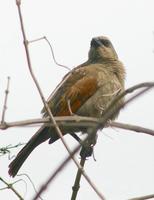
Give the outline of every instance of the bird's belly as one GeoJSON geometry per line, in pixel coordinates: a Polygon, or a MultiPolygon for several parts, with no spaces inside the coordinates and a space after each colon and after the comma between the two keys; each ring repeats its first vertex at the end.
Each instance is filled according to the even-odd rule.
{"type": "MultiPolygon", "coordinates": [[[[103,117],[103,115],[105,111],[109,104],[113,99],[119,93],[120,89],[116,87],[117,88],[110,86],[110,88],[106,87],[104,87],[100,88],[97,92],[84,103],[77,112],[78,115],[85,116],[95,117],[100,118],[98,117],[103,117]]],[[[121,100],[117,103],[120,104],[124,103],[123,102],[123,100],[121,100]]],[[[115,114],[112,119],[114,119],[118,114],[119,113],[115,113],[115,114]]],[[[115,106],[112,108],[114,109],[117,107],[115,106]]]]}
{"type": "Polygon", "coordinates": [[[99,108],[99,104],[101,107],[100,103],[103,104],[103,101],[100,96],[99,103],[97,102],[98,100],[98,95],[96,94],[94,95],[87,100],[79,109],[77,112],[77,114],[82,116],[97,117],[101,117],[101,108],[99,108]]]}

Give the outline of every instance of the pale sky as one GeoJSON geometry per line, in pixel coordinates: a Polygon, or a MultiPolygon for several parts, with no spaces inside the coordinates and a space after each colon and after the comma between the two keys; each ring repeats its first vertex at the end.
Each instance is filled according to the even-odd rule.
{"type": "MultiPolygon", "coordinates": [[[[154,11],[154,0],[107,0],[83,0],[74,1],[70,0],[61,1],[59,0],[32,0],[22,0],[22,8],[27,36],[29,41],[40,37],[45,36],[49,39],[54,49],[55,55],[58,62],[72,68],[83,62],[87,59],[91,38],[102,35],[107,36],[110,38],[118,54],[119,58],[124,64],[127,72],[126,81],[126,88],[145,81],[154,81],[154,11]]],[[[85,169],[88,175],[108,200],[126,200],[138,196],[146,195],[154,193],[154,137],[143,134],[138,134],[128,131],[108,128],[103,130],[99,135],[98,142],[95,148],[95,156],[98,162],[94,162],[92,158],[88,159],[85,169]]],[[[40,112],[42,107],[42,103],[36,88],[30,76],[25,58],[25,54],[16,5],[14,1],[7,0],[1,1],[0,8],[0,100],[0,114],[2,110],[7,75],[11,77],[10,90],[8,101],[8,107],[6,115],[6,121],[13,121],[37,118],[41,117],[40,112]]],[[[19,173],[27,173],[33,181],[37,189],[46,179],[65,157],[67,153],[61,142],[59,141],[54,144],[49,146],[47,142],[38,147],[25,162],[19,173]]],[[[33,68],[45,96],[47,98],[62,78],[67,72],[67,70],[55,65],[51,56],[50,49],[44,40],[30,45],[30,50],[33,68]]],[[[154,89],[140,98],[136,100],[122,111],[117,121],[131,124],[140,125],[149,128],[154,129],[153,117],[154,113],[153,105],[154,99],[154,89]]],[[[61,199],[66,200],[70,199],[77,169],[72,160],[69,165],[62,171],[42,196],[44,200],[55,199],[59,200],[61,199]]],[[[14,145],[20,142],[26,142],[34,134],[38,127],[32,128],[11,128],[4,131],[0,130],[1,135],[0,144],[0,148],[10,144],[14,145]]],[[[94,200],[100,199],[87,183],[83,177],[77,200],[87,199],[94,200]]],[[[31,185],[25,177],[22,178],[27,182],[27,190],[24,182],[18,182],[15,187],[23,197],[26,193],[25,199],[30,200],[35,193],[31,185]]],[[[17,177],[14,179],[8,177],[8,166],[9,162],[7,155],[0,158],[0,176],[9,182],[16,181],[22,177],[17,177]]],[[[11,191],[5,190],[0,192],[0,199],[16,200],[17,198],[11,191]]],[[[69,136],[65,136],[66,141],[70,147],[74,147],[77,143],[69,136]]],[[[11,155],[16,155],[20,148],[13,151],[11,155]]],[[[0,181],[0,188],[5,187],[0,181]]]]}

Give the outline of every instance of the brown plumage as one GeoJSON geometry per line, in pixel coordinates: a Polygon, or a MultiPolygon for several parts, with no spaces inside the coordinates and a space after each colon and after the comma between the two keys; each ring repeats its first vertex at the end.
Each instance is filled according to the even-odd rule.
{"type": "MultiPolygon", "coordinates": [[[[124,89],[124,83],[125,71],[123,65],[119,60],[115,50],[114,49],[112,44],[108,38],[101,36],[103,37],[92,38],[88,59],[86,62],[77,67],[71,72],[66,75],[62,83],[51,96],[48,100],[48,104],[54,116],[66,116],[71,115],[70,110],[74,113],[83,116],[98,117],[102,117],[104,111],[110,102],[117,94],[121,93],[124,89]]],[[[35,134],[24,147],[17,155],[15,159],[10,163],[9,168],[9,174],[14,177],[26,159],[29,155],[34,149],[36,147],[43,142],[49,139],[49,143],[52,143],[59,139],[58,135],[54,128],[50,127],[46,127],[43,125],[35,134]]],[[[86,132],[85,128],[79,128],[63,127],[62,130],[63,136],[67,133],[72,134],[79,131],[86,132]]],[[[44,117],[48,117],[48,115],[44,108],[42,111],[44,117]]],[[[118,114],[117,112],[111,120],[115,119],[118,114]]],[[[123,103],[123,99],[117,103],[122,104],[123,103]]]]}

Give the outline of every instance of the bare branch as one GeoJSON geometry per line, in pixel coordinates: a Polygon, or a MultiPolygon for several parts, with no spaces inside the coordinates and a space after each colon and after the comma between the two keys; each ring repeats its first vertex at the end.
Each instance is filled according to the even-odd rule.
{"type": "Polygon", "coordinates": [[[129,88],[119,95],[113,99],[105,111],[102,119],[100,120],[102,124],[100,125],[104,126],[107,123],[108,119],[112,118],[113,115],[118,112],[118,111],[126,106],[132,101],[145,93],[149,90],[153,88],[154,86],[154,82],[149,82],[145,83],[142,83],[134,86],[130,88],[129,88]],[[144,87],[146,88],[142,89],[136,94],[127,100],[125,102],[123,105],[117,105],[115,110],[114,108],[113,110],[113,106],[122,98],[128,94],[132,92],[137,89],[141,88],[144,87]]]}
{"type": "Polygon", "coordinates": [[[44,40],[45,37],[44,36],[42,37],[28,41],[29,45],[31,43],[37,42],[41,40],[44,40]]]}
{"type": "Polygon", "coordinates": [[[127,130],[133,131],[141,133],[146,133],[146,134],[154,136],[154,130],[153,130],[139,126],[128,124],[116,122],[111,122],[109,125],[112,127],[114,127],[127,130]]]}
{"type": "Polygon", "coordinates": [[[144,200],[151,199],[152,200],[154,198],[154,194],[150,194],[152,195],[148,195],[134,198],[128,199],[131,200],[144,200]]]}
{"type": "Polygon", "coordinates": [[[51,44],[47,38],[46,35],[44,38],[48,44],[50,48],[52,55],[52,56],[54,60],[55,64],[68,70],[71,71],[71,69],[67,66],[60,64],[57,62],[55,57],[53,48],[51,44]]]}
{"type": "MultiPolygon", "coordinates": [[[[70,161],[72,157],[74,155],[78,152],[81,146],[79,144],[78,146],[74,148],[71,154],[72,154],[72,155],[68,155],[64,161],[63,160],[59,166],[58,166],[54,172],[52,172],[51,177],[50,175],[46,182],[42,185],[37,195],[32,198],[32,200],[37,200],[40,195],[46,190],[49,185],[55,178],[61,170],[65,168],[66,166],[70,161]]],[[[87,175],[87,179],[89,180],[88,183],[90,183],[91,186],[99,197],[101,198],[99,199],[105,200],[104,196],[102,196],[102,194],[98,191],[96,187],[91,181],[87,175]]],[[[82,169],[82,173],[83,175],[83,171],[82,169]]],[[[87,136],[86,140],[88,138],[87,136]]]]}
{"type": "MultiPolygon", "coordinates": [[[[74,186],[72,188],[73,193],[72,194],[71,200],[75,200],[77,196],[77,194],[79,190],[80,186],[80,182],[82,173],[81,170],[78,169],[78,171],[75,179],[74,186]]],[[[86,160],[86,158],[83,158],[81,157],[81,158],[80,164],[83,168],[86,160]]]]}
{"type": "MultiPolygon", "coordinates": [[[[19,174],[16,176],[26,176],[30,182],[36,194],[38,193],[38,192],[32,180],[28,174],[26,174],[22,173],[24,174],[19,174]]],[[[43,199],[40,195],[38,198],[42,200],[43,200],[43,199]]]]}
{"type": "MultiPolygon", "coordinates": [[[[153,86],[154,88],[154,82],[143,82],[145,83],[141,83],[131,87],[127,89],[119,95],[114,98],[111,102],[106,110],[106,112],[107,114],[109,110],[112,110],[113,105],[114,105],[122,98],[128,94],[134,92],[134,91],[145,87],[146,88],[148,89],[146,90],[150,90],[153,86]]],[[[145,93],[144,90],[143,93],[145,93]]],[[[126,101],[125,104],[127,104],[126,101]]],[[[124,106],[125,105],[121,106],[124,107],[124,106]]],[[[140,94],[139,95],[140,97],[140,94]]]]}
{"type": "Polygon", "coordinates": [[[9,189],[13,191],[20,200],[24,200],[20,194],[14,189],[13,184],[14,184],[16,183],[9,184],[11,183],[7,183],[1,176],[0,179],[7,187],[4,189],[9,189]]]}
{"type": "Polygon", "coordinates": [[[5,96],[3,108],[2,116],[1,123],[4,124],[5,122],[5,115],[7,108],[7,102],[9,91],[10,77],[8,77],[7,80],[7,86],[5,92],[5,96]]]}
{"type": "Polygon", "coordinates": [[[48,37],[44,36],[33,40],[28,41],[29,45],[31,43],[37,42],[41,40],[45,40],[49,46],[51,51],[52,56],[55,64],[68,70],[71,71],[71,69],[67,66],[61,64],[57,62],[56,58],[55,57],[53,48],[51,44],[47,38],[48,37]]]}
{"type": "MultiPolygon", "coordinates": [[[[59,127],[83,127],[93,127],[97,124],[101,126],[102,123],[101,122],[99,118],[85,117],[79,116],[73,115],[75,116],[56,117],[54,117],[59,127]]],[[[17,127],[30,126],[35,125],[35,126],[39,125],[44,124],[47,126],[51,126],[54,127],[54,124],[50,122],[49,118],[43,118],[39,119],[34,119],[21,121],[11,122],[5,122],[5,124],[0,124],[0,129],[5,129],[13,127],[17,127]]],[[[103,127],[106,128],[110,127],[109,126],[132,131],[143,133],[154,136],[154,130],[153,130],[143,127],[130,124],[127,124],[119,122],[111,122],[113,121],[109,122],[107,127],[103,127]]]]}

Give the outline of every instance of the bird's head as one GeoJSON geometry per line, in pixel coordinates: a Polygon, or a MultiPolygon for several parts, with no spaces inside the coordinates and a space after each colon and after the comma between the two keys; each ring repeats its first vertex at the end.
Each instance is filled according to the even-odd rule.
{"type": "Polygon", "coordinates": [[[117,54],[112,44],[108,38],[103,36],[99,36],[101,37],[96,37],[91,40],[91,45],[89,53],[89,59],[93,62],[99,62],[113,60],[117,60],[118,58],[117,54]]]}

